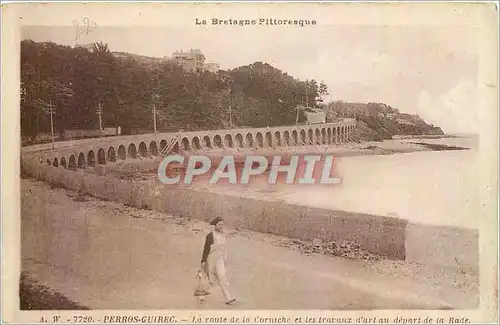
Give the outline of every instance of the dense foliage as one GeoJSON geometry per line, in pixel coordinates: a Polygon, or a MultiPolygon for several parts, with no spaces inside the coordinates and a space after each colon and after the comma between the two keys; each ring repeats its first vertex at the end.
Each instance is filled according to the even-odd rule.
{"type": "Polygon", "coordinates": [[[96,112],[99,102],[103,108],[103,127],[120,126],[123,134],[148,133],[153,131],[153,119],[152,108],[156,106],[158,131],[171,132],[181,129],[186,130],[217,129],[230,127],[259,127],[295,124],[297,116],[296,106],[307,103],[311,106],[322,107],[326,112],[327,122],[346,117],[357,118],[359,139],[370,140],[390,139],[395,134],[443,134],[442,130],[426,123],[417,115],[405,114],[383,103],[349,103],[338,101],[323,105],[320,99],[329,93],[326,85],[315,81],[300,81],[266,63],[258,62],[231,70],[214,73],[206,71],[188,72],[178,65],[170,61],[118,52],[111,52],[106,44],[96,43],[91,48],[81,47],[74,48],[50,43],[39,43],[24,40],[21,44],[21,133],[27,138],[32,138],[41,132],[50,131],[49,103],[55,108],[54,122],[55,132],[63,133],[67,129],[98,129],[98,117],[96,112]]]}
{"type": "Polygon", "coordinates": [[[439,128],[431,124],[427,124],[421,117],[416,114],[401,113],[399,110],[383,103],[349,103],[341,101],[335,101],[325,106],[327,122],[343,117],[354,118],[357,120],[356,130],[361,140],[377,140],[390,139],[395,135],[444,135],[443,131],[439,128]]]}
{"type": "Polygon", "coordinates": [[[101,102],[103,109],[103,127],[120,126],[125,134],[153,131],[152,106],[157,107],[157,126],[159,131],[195,130],[225,128],[229,126],[229,108],[231,107],[232,125],[258,127],[291,124],[295,123],[296,106],[305,102],[306,88],[310,107],[319,104],[321,95],[327,94],[326,85],[314,81],[300,81],[265,63],[258,62],[231,70],[217,73],[184,71],[181,67],[169,61],[142,62],[131,56],[114,56],[106,44],[99,43],[90,49],[81,47],[75,48],[49,43],[39,43],[24,40],[21,44],[21,80],[22,84],[21,117],[21,129],[24,136],[33,137],[39,132],[51,130],[47,107],[51,104],[55,107],[54,124],[56,132],[74,128],[98,129],[97,105],[101,102]]]}

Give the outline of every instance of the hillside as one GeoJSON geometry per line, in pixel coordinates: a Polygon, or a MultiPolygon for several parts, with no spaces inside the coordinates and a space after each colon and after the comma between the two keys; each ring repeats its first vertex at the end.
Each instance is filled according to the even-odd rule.
{"type": "Polygon", "coordinates": [[[368,141],[381,141],[385,139],[390,139],[396,135],[443,135],[444,133],[440,128],[427,123],[417,115],[413,115],[405,113],[400,113],[399,110],[383,103],[349,103],[341,101],[337,101],[326,105],[325,109],[327,114],[327,121],[333,121],[341,117],[347,117],[356,118],[357,122],[356,133],[358,139],[368,141]]]}
{"type": "MultiPolygon", "coordinates": [[[[65,129],[98,129],[99,121],[96,109],[100,104],[103,109],[103,128],[120,126],[123,134],[153,132],[153,105],[156,109],[157,131],[162,132],[189,131],[247,126],[262,127],[294,124],[296,120],[296,107],[305,103],[307,94],[309,106],[325,107],[321,102],[321,97],[328,94],[327,86],[314,80],[301,81],[266,63],[260,62],[216,73],[206,71],[188,72],[178,65],[163,59],[111,51],[107,44],[96,43],[93,48],[74,48],[53,43],[40,43],[25,40],[21,44],[21,76],[23,96],[21,102],[21,132],[23,137],[29,139],[41,132],[50,132],[49,103],[55,108],[54,129],[63,136],[65,129]]],[[[348,116],[357,117],[360,139],[384,139],[396,134],[415,134],[442,133],[439,128],[433,128],[420,119],[402,114],[384,104],[367,104],[336,102],[326,106],[328,121],[348,116]]]]}
{"type": "Polygon", "coordinates": [[[40,132],[50,132],[50,117],[46,112],[50,102],[56,109],[54,124],[56,132],[63,134],[65,129],[78,128],[97,129],[99,124],[96,109],[100,103],[104,112],[102,117],[104,127],[121,126],[123,134],[153,131],[152,107],[156,107],[158,132],[174,132],[182,128],[187,131],[226,128],[230,126],[230,114],[233,127],[247,125],[258,127],[293,124],[296,116],[295,107],[303,102],[306,88],[311,104],[327,91],[326,86],[315,81],[301,81],[265,63],[258,62],[228,71],[220,71],[216,74],[208,71],[187,72],[179,65],[165,60],[111,51],[106,44],[95,44],[93,48],[74,48],[53,43],[39,43],[24,40],[21,44],[21,80],[24,95],[21,102],[21,127],[22,135],[29,138],[40,132]]]}

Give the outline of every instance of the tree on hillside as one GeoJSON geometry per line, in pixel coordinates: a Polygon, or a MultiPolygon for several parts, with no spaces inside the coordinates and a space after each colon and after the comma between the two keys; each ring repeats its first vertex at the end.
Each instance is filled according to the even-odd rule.
{"type": "Polygon", "coordinates": [[[326,85],[312,80],[308,82],[298,80],[266,63],[258,62],[231,70],[214,73],[206,71],[189,72],[173,62],[157,60],[139,60],[133,56],[115,56],[106,43],[95,43],[91,50],[81,47],[73,48],[52,43],[37,43],[25,40],[21,44],[21,79],[25,91],[21,105],[21,126],[23,135],[35,134],[39,131],[47,131],[50,125],[48,117],[42,108],[51,102],[56,107],[55,128],[60,132],[72,128],[89,128],[96,129],[98,125],[97,105],[103,105],[103,126],[121,126],[124,134],[138,132],[149,132],[153,131],[152,104],[156,105],[158,131],[176,131],[181,128],[196,130],[229,127],[229,107],[231,107],[233,126],[270,126],[295,124],[296,106],[305,103],[306,88],[310,105],[319,106],[321,96],[328,93],[326,85]]]}
{"type": "Polygon", "coordinates": [[[317,81],[313,79],[311,81],[307,81],[306,84],[307,90],[307,94],[309,98],[308,103],[308,105],[314,107],[318,107],[319,104],[323,102],[323,101],[322,97],[329,94],[328,89],[326,84],[322,82],[318,85],[317,81]]]}

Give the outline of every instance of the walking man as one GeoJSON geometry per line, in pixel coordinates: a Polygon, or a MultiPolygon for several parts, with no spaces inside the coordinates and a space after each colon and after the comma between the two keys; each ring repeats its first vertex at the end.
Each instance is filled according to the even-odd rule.
{"type": "Polygon", "coordinates": [[[210,222],[210,225],[214,226],[214,230],[207,235],[206,238],[201,262],[202,264],[202,268],[206,270],[210,281],[213,284],[215,282],[219,285],[226,300],[226,304],[230,305],[237,301],[231,295],[229,289],[229,282],[226,273],[226,266],[225,266],[227,257],[226,244],[226,239],[224,231],[224,222],[222,218],[217,217],[210,222]]]}

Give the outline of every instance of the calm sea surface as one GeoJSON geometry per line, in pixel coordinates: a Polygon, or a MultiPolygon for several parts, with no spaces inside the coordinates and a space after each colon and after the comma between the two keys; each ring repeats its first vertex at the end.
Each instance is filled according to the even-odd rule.
{"type": "Polygon", "coordinates": [[[480,202],[477,192],[477,184],[474,177],[477,172],[477,137],[466,138],[420,139],[390,140],[395,141],[422,142],[458,146],[470,148],[470,150],[432,151],[387,155],[343,157],[336,159],[333,172],[342,178],[342,184],[334,185],[297,185],[293,186],[284,184],[268,185],[265,176],[250,186],[236,188],[227,186],[228,191],[236,190],[239,194],[283,200],[288,203],[389,216],[398,217],[421,223],[441,225],[452,225],[470,228],[477,228],[477,213],[480,202]]]}
{"type": "Polygon", "coordinates": [[[286,202],[290,202],[349,211],[371,213],[379,215],[395,216],[423,223],[447,225],[454,225],[471,228],[477,228],[477,213],[480,201],[477,195],[475,176],[477,172],[477,137],[462,138],[430,139],[410,139],[402,141],[422,142],[467,147],[471,150],[419,152],[403,154],[372,156],[342,157],[336,160],[336,173],[342,177],[342,185],[327,187],[316,190],[312,187],[304,191],[297,190],[290,193],[285,187],[279,188],[286,202]]]}

